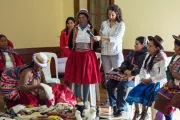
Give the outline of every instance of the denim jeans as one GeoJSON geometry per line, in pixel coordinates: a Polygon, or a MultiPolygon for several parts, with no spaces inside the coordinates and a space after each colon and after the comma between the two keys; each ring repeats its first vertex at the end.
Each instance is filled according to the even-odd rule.
{"type": "Polygon", "coordinates": [[[173,120],[172,117],[173,119],[173,115],[171,114],[169,115],[164,115],[166,120],[173,120]]]}
{"type": "Polygon", "coordinates": [[[107,81],[107,90],[109,98],[110,105],[113,107],[116,106],[118,110],[125,111],[127,110],[126,102],[125,99],[128,86],[129,87],[134,87],[134,80],[128,81],[130,82],[126,81],[118,81],[110,79],[110,80],[107,81]],[[114,92],[116,92],[115,90],[117,87],[117,94],[114,92]]]}
{"type": "MultiPolygon", "coordinates": [[[[87,85],[83,85],[83,101],[86,102],[88,101],[89,89],[90,85],[88,83],[87,85]]],[[[82,98],[81,91],[81,84],[75,84],[75,94],[76,98],[82,98]]]]}

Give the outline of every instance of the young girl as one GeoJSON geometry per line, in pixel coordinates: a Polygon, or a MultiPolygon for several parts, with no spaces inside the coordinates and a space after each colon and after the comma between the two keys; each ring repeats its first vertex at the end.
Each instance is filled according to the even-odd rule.
{"type": "Polygon", "coordinates": [[[138,119],[139,115],[139,108],[138,103],[144,104],[143,105],[143,109],[141,114],[141,118],[138,120],[144,120],[144,119],[146,116],[147,115],[146,106],[151,106],[153,101],[155,100],[155,97],[160,86],[159,85],[160,83],[161,87],[166,81],[166,73],[165,75],[166,69],[166,55],[163,51],[162,52],[163,48],[162,44],[163,40],[160,36],[157,35],[153,37],[151,36],[148,37],[149,40],[148,49],[149,54],[146,57],[143,63],[142,67],[140,71],[140,75],[141,83],[139,84],[130,91],[126,100],[130,105],[134,102],[135,102],[135,108],[136,108],[133,120],[134,120],[138,119]],[[153,96],[151,96],[153,92],[154,92],[153,96]],[[151,97],[151,101],[150,99],[151,97]]]}
{"type": "Polygon", "coordinates": [[[6,36],[5,36],[1,34],[0,37],[0,74],[5,70],[9,68],[15,67],[16,66],[23,65],[23,64],[21,59],[15,51],[9,46],[8,45],[8,44],[6,36]]]}
{"type": "Polygon", "coordinates": [[[92,29],[92,25],[91,25],[88,11],[84,9],[82,9],[77,15],[78,20],[78,24],[74,29],[72,50],[69,56],[66,64],[65,75],[65,81],[67,82],[74,83],[75,85],[75,94],[77,98],[81,98],[81,86],[82,84],[84,88],[83,91],[83,100],[84,102],[88,101],[89,85],[90,84],[95,84],[101,82],[101,78],[100,73],[99,64],[97,60],[97,58],[94,51],[93,50],[93,44],[94,42],[90,35],[89,35],[87,31],[91,31],[93,33],[92,29]]]}
{"type": "Polygon", "coordinates": [[[60,39],[60,43],[61,55],[62,59],[64,57],[68,57],[70,52],[70,50],[68,46],[69,35],[70,35],[72,29],[74,28],[75,24],[75,19],[72,17],[68,17],[66,20],[66,28],[61,31],[60,39]]]}

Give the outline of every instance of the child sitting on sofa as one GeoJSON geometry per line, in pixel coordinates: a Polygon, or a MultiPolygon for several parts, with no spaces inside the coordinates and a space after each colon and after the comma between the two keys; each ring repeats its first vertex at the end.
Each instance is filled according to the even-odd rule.
{"type": "Polygon", "coordinates": [[[9,46],[8,45],[8,41],[6,36],[1,34],[0,35],[0,76],[2,72],[7,69],[10,68],[21,65],[23,65],[23,63],[21,59],[17,53],[9,46]]]}

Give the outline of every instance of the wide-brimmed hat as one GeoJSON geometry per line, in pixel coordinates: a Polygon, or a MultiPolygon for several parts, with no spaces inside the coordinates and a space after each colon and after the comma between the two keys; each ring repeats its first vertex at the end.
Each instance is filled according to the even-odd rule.
{"type": "Polygon", "coordinates": [[[76,18],[78,18],[80,14],[85,14],[87,17],[89,21],[89,14],[87,9],[79,9],[81,10],[77,13],[76,18]]]}
{"type": "Polygon", "coordinates": [[[180,42],[180,34],[179,36],[173,35],[171,36],[176,40],[180,42]]]}
{"type": "Polygon", "coordinates": [[[155,37],[151,36],[148,36],[148,40],[152,40],[158,44],[158,47],[162,50],[164,50],[164,47],[162,45],[164,40],[159,36],[157,35],[153,36],[155,37]]]}
{"type": "Polygon", "coordinates": [[[46,67],[48,62],[49,62],[48,59],[48,57],[46,56],[47,55],[41,52],[40,52],[38,53],[33,54],[32,60],[33,60],[35,64],[42,68],[45,68],[46,67]]]}

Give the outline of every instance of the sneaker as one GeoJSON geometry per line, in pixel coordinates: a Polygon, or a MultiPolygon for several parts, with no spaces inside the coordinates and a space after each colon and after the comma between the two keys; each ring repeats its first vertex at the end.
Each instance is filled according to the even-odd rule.
{"type": "Polygon", "coordinates": [[[122,111],[121,110],[117,110],[113,115],[115,116],[113,117],[118,117],[122,116],[122,111]]]}
{"type": "Polygon", "coordinates": [[[100,104],[103,106],[110,105],[109,100],[107,100],[103,102],[100,104]]]}
{"type": "Polygon", "coordinates": [[[149,117],[147,113],[147,111],[142,111],[141,116],[142,117],[138,120],[147,120],[149,117]]]}
{"type": "Polygon", "coordinates": [[[137,120],[139,118],[140,114],[139,115],[139,110],[137,110],[134,112],[134,116],[132,120],[137,120]]]}

